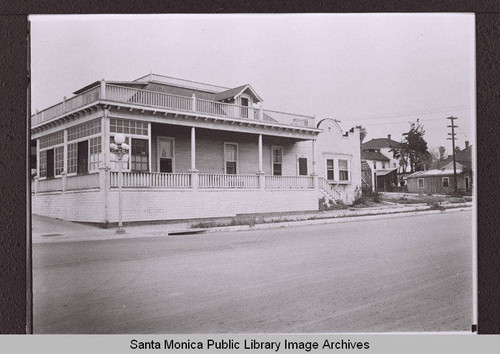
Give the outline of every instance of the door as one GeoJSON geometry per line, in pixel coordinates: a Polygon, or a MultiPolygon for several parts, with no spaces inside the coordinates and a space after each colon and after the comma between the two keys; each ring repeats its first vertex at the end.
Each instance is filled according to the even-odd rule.
{"type": "Polygon", "coordinates": [[[242,97],[241,98],[241,107],[242,105],[240,114],[242,118],[248,118],[248,110],[249,102],[248,98],[242,97]]]}
{"type": "Polygon", "coordinates": [[[54,149],[49,149],[51,150],[47,150],[46,154],[47,162],[47,170],[46,174],[47,178],[51,178],[54,177],[54,149]]]}
{"type": "Polygon", "coordinates": [[[174,145],[174,139],[167,137],[157,137],[157,143],[158,149],[157,147],[158,161],[158,168],[159,172],[168,173],[173,173],[174,145]]]}
{"type": "Polygon", "coordinates": [[[89,152],[88,145],[88,140],[78,142],[77,153],[77,174],[84,174],[88,173],[88,156],[89,152]]]}
{"type": "Polygon", "coordinates": [[[299,175],[302,176],[307,176],[307,158],[299,158],[298,161],[299,171],[299,175]]]}

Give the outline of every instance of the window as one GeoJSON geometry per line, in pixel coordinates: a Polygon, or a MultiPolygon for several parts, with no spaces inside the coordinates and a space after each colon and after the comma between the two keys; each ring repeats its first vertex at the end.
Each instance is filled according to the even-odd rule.
{"type": "Polygon", "coordinates": [[[465,177],[466,192],[467,191],[469,191],[469,177],[465,177]]]}
{"type": "Polygon", "coordinates": [[[332,159],[327,159],[326,162],[327,176],[327,180],[334,180],[334,160],[332,159]]]}
{"type": "Polygon", "coordinates": [[[77,149],[78,143],[71,143],[73,144],[68,144],[68,164],[67,169],[68,167],[68,174],[77,172],[77,149]]]}
{"type": "Polygon", "coordinates": [[[245,97],[241,97],[241,106],[243,106],[244,107],[240,107],[240,117],[244,118],[248,118],[248,113],[249,99],[245,97]]]}
{"type": "Polygon", "coordinates": [[[449,177],[443,177],[442,180],[442,187],[449,187],[449,177]]]}
{"type": "Polygon", "coordinates": [[[393,164],[393,168],[396,168],[397,166],[395,162],[393,164]]]}
{"type": "Polygon", "coordinates": [[[63,172],[64,166],[64,148],[65,147],[61,146],[60,147],[56,147],[54,150],[54,169],[55,175],[59,175],[63,172]]]}
{"type": "Polygon", "coordinates": [[[120,119],[110,118],[110,133],[119,133],[148,136],[148,123],[139,121],[120,119]]]}
{"type": "Polygon", "coordinates": [[[158,145],[157,143],[158,149],[157,151],[158,155],[158,168],[159,172],[170,173],[174,172],[173,171],[174,145],[174,138],[158,137],[158,145]]]}
{"type": "Polygon", "coordinates": [[[299,175],[302,176],[307,176],[307,158],[300,158],[298,159],[299,175]]]}
{"type": "Polygon", "coordinates": [[[418,186],[419,188],[423,188],[424,186],[424,180],[425,179],[421,178],[417,180],[418,186]]]}
{"type": "Polygon", "coordinates": [[[385,162],[382,162],[382,169],[385,169],[385,162]]]}
{"type": "Polygon", "coordinates": [[[101,133],[101,119],[97,119],[92,121],[81,124],[68,128],[68,141],[76,140],[82,138],[89,136],[94,135],[101,133]]]}
{"type": "Polygon", "coordinates": [[[47,177],[47,150],[43,150],[45,151],[40,151],[40,156],[39,167],[40,177],[47,177]]]}
{"type": "Polygon", "coordinates": [[[97,170],[99,166],[101,153],[101,137],[97,137],[95,138],[91,138],[89,141],[89,170],[97,170]]]}
{"type": "Polygon", "coordinates": [[[339,180],[342,181],[348,181],[349,179],[349,173],[348,164],[348,160],[343,160],[339,159],[338,161],[339,169],[339,180]]]}
{"type": "Polygon", "coordinates": [[[225,143],[224,147],[225,169],[225,173],[228,174],[237,174],[237,145],[235,144],[229,143],[225,143]]]}
{"type": "Polygon", "coordinates": [[[65,143],[64,142],[64,131],[60,131],[55,133],[54,133],[41,137],[40,138],[40,149],[42,149],[50,147],[56,145],[65,143]]]}
{"type": "Polygon", "coordinates": [[[46,167],[47,165],[46,172],[46,177],[49,178],[53,178],[54,176],[54,149],[51,149],[46,151],[46,156],[47,162],[46,167]]]}
{"type": "Polygon", "coordinates": [[[377,164],[375,160],[374,163],[374,169],[377,169],[377,164]]]}
{"type": "Polygon", "coordinates": [[[145,139],[132,139],[131,154],[131,169],[135,171],[149,171],[149,141],[145,139]]]}
{"type": "Polygon", "coordinates": [[[272,171],[273,175],[280,176],[282,175],[282,169],[283,149],[280,147],[272,147],[272,171]]]}

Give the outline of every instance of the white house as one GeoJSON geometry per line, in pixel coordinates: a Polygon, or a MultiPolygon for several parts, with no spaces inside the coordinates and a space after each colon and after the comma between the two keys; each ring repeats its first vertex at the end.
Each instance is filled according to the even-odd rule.
{"type": "Polygon", "coordinates": [[[74,92],[74,96],[31,116],[31,131],[32,145],[36,151],[36,174],[32,187],[32,213],[67,220],[108,224],[118,221],[118,163],[110,148],[116,133],[123,133],[130,148],[123,163],[123,221],[171,220],[227,216],[252,213],[318,210],[318,197],[325,196],[348,203],[354,201],[356,189],[361,187],[359,130],[354,128],[344,133],[336,122],[329,118],[316,121],[315,117],[263,109],[263,99],[249,84],[230,88],[153,74],[131,81],[96,81],[74,92]]]}

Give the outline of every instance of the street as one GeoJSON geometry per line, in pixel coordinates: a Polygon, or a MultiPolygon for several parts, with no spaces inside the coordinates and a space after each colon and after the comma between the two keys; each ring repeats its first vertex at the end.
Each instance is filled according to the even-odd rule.
{"type": "Polygon", "coordinates": [[[433,331],[470,331],[472,319],[472,210],[433,214],[267,230],[77,242],[41,243],[33,245],[34,299],[34,333],[301,333],[433,331]]]}

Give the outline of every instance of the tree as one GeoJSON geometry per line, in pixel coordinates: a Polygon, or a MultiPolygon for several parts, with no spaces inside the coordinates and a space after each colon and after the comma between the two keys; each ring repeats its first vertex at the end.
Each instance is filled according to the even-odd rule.
{"type": "Polygon", "coordinates": [[[423,138],[425,131],[418,118],[416,123],[410,123],[410,130],[406,133],[402,134],[405,136],[399,147],[393,148],[394,157],[400,159],[400,164],[403,168],[403,171],[406,171],[406,168],[409,164],[411,173],[426,169],[431,161],[430,154],[428,150],[427,143],[423,138]]]}
{"type": "Polygon", "coordinates": [[[361,126],[362,125],[359,125],[355,127],[359,129],[360,129],[360,141],[362,144],[367,135],[367,131],[366,128],[361,126]]]}
{"type": "Polygon", "coordinates": [[[441,161],[445,159],[446,148],[443,146],[439,146],[438,150],[439,152],[439,160],[441,161]]]}

